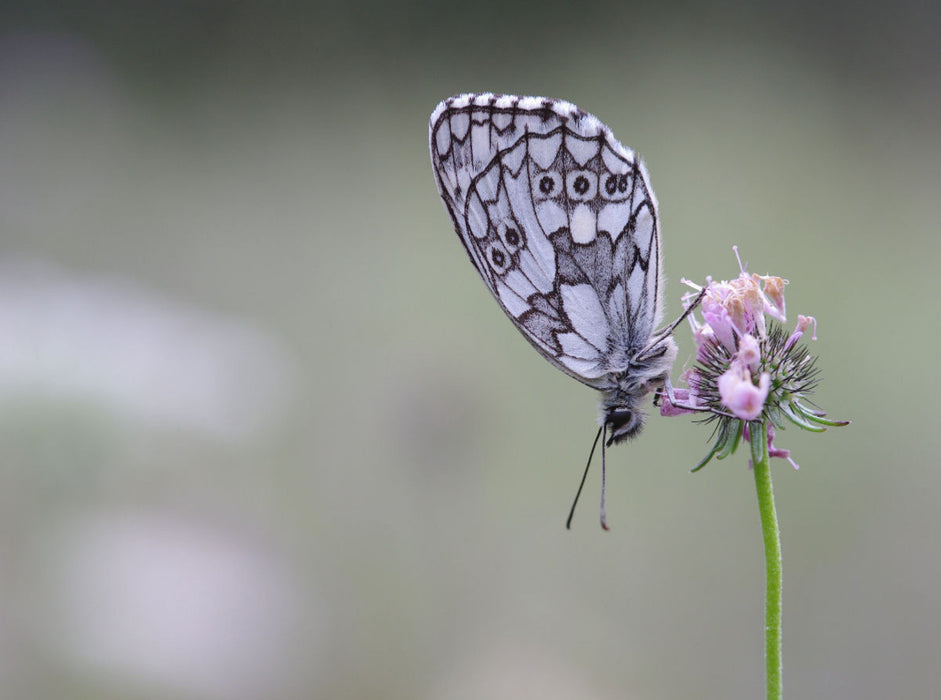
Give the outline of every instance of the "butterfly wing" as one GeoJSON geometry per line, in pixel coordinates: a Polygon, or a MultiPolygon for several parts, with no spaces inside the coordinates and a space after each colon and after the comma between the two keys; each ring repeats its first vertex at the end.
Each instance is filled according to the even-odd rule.
{"type": "Polygon", "coordinates": [[[562,371],[591,386],[604,389],[612,384],[612,376],[625,371],[633,354],[646,345],[661,316],[660,283],[660,247],[656,201],[644,166],[631,150],[621,145],[602,122],[567,102],[542,98],[468,93],[441,102],[430,118],[430,151],[438,189],[467,255],[509,318],[543,356],[562,371]]]}

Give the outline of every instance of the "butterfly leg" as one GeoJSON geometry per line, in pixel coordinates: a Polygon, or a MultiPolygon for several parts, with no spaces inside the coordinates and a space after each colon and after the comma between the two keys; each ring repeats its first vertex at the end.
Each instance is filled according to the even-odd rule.
{"type": "Polygon", "coordinates": [[[666,395],[669,406],[661,410],[663,415],[677,415],[692,412],[700,412],[707,409],[705,409],[689,404],[680,403],[690,398],[688,389],[682,389],[676,390],[673,386],[668,376],[661,390],[658,391],[654,398],[654,405],[659,406],[662,401],[662,396],[666,395]],[[684,393],[686,397],[680,398],[680,392],[684,393]],[[668,412],[663,413],[664,409],[668,412]]]}
{"type": "Polygon", "coordinates": [[[698,306],[701,302],[706,292],[705,286],[690,305],[679,317],[666,327],[654,334],[653,338],[650,343],[637,354],[638,360],[643,360],[650,356],[655,347],[667,337],[671,335],[677,326],[689,316],[698,306]]]}
{"type": "Polygon", "coordinates": [[[671,405],[676,405],[677,401],[673,385],[668,375],[664,381],[663,387],[655,393],[653,403],[655,406],[659,406],[662,400],[663,395],[666,394],[668,400],[671,405]]]}

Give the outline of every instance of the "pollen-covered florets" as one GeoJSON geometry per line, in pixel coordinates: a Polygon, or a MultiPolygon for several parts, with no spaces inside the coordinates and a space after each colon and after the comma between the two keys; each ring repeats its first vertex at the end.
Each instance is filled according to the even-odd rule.
{"type": "Polygon", "coordinates": [[[827,420],[823,412],[805,405],[818,380],[816,360],[798,341],[812,324],[816,332],[816,319],[801,315],[793,332],[787,333],[780,324],[785,321],[784,280],[779,277],[748,274],[740,263],[741,273],[736,280],[715,282],[708,278],[705,288],[689,283],[697,292],[683,297],[687,308],[701,298],[701,320],[694,312],[688,315],[697,347],[696,365],[684,372],[681,378],[688,387],[669,390],[660,408],[663,415],[697,412],[708,413],[706,421],[719,421],[716,442],[709,454],[696,468],[701,468],[713,455],[723,458],[734,451],[742,437],[751,442],[754,434],[759,431],[771,457],[787,458],[796,467],[788,451],[772,446],[775,428],[783,428],[787,421],[807,430],[822,431],[828,427],[847,423],[827,420]]]}

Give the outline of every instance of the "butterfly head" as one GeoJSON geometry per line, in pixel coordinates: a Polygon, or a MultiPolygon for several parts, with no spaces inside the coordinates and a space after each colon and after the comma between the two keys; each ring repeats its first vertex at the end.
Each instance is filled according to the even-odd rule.
{"type": "Polygon", "coordinates": [[[620,443],[634,437],[640,433],[646,422],[646,413],[638,406],[648,394],[657,392],[665,386],[676,355],[677,349],[671,337],[666,337],[641,357],[633,358],[626,370],[615,376],[615,386],[604,391],[602,401],[602,420],[609,438],[607,442],[608,446],[620,443]]]}

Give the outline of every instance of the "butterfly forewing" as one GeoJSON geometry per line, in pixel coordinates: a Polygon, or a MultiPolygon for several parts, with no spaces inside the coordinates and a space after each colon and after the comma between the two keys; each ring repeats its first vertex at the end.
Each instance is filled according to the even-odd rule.
{"type": "Polygon", "coordinates": [[[630,360],[649,340],[661,316],[660,285],[660,250],[656,201],[644,166],[631,150],[621,145],[600,121],[569,103],[545,98],[466,94],[443,101],[433,112],[430,123],[431,156],[439,192],[470,260],[511,320],[543,356],[564,372],[598,389],[609,389],[627,371],[630,360]]]}

